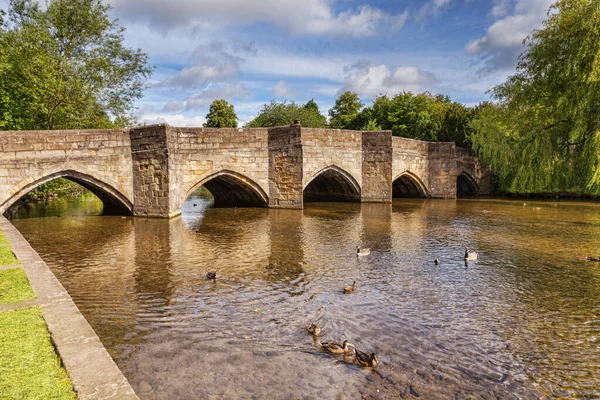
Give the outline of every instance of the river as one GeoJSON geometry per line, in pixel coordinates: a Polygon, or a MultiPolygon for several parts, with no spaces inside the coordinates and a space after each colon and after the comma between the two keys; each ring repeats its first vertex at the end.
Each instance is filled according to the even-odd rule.
{"type": "MultiPolygon", "coordinates": [[[[313,203],[304,210],[216,209],[203,197],[192,197],[184,204],[182,216],[170,221],[127,217],[65,215],[66,210],[79,210],[79,206],[63,207],[51,212],[62,217],[13,219],[13,223],[39,253],[71,295],[141,399],[283,398],[462,398],[600,398],[600,264],[585,261],[586,255],[600,256],[600,203],[499,200],[394,200],[394,204],[313,203]],[[321,341],[349,341],[362,351],[376,353],[380,363],[374,370],[353,365],[351,357],[332,356],[323,352],[305,329],[314,320],[324,327],[321,341]],[[466,247],[478,252],[479,259],[466,265],[462,258],[466,247]],[[371,247],[371,256],[357,258],[355,246],[371,247]],[[356,292],[344,296],[341,289],[356,280],[356,292]],[[206,279],[206,272],[217,270],[216,283],[206,279]]],[[[29,212],[14,213],[23,217],[37,215],[31,206],[29,212]]],[[[88,214],[99,212],[97,207],[85,205],[88,214]]]]}

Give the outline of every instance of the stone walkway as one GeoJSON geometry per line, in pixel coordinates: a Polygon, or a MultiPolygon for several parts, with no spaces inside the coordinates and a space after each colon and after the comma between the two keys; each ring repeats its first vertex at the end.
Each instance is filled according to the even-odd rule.
{"type": "Polygon", "coordinates": [[[54,344],[61,359],[67,370],[79,399],[83,400],[92,399],[102,400],[106,399],[123,400],[139,399],[125,377],[110,356],[94,331],[80,312],[64,288],[37,253],[7,219],[0,215],[0,226],[20,264],[4,266],[0,269],[23,268],[37,298],[18,303],[0,306],[0,312],[34,306],[40,306],[49,329],[54,344]]]}

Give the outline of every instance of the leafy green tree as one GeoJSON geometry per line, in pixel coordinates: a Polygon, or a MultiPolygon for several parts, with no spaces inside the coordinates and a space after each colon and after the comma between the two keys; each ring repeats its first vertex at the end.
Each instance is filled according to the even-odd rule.
{"type": "Polygon", "coordinates": [[[203,127],[224,128],[235,128],[239,125],[237,122],[238,118],[235,112],[233,105],[228,103],[226,100],[221,99],[219,100],[214,100],[210,106],[209,112],[206,117],[207,120],[203,127]]]}
{"type": "Polygon", "coordinates": [[[294,102],[278,102],[273,100],[269,103],[263,105],[263,107],[256,118],[246,124],[245,127],[251,128],[262,127],[271,127],[288,125],[292,124],[297,120],[301,121],[303,127],[323,128],[327,126],[326,118],[320,114],[318,106],[312,99],[304,105],[299,105],[294,102]]]}
{"type": "Polygon", "coordinates": [[[359,115],[359,111],[363,108],[364,105],[356,93],[346,91],[337,98],[333,108],[329,110],[330,122],[330,127],[338,129],[361,129],[356,126],[356,119],[359,115]]]}
{"type": "Polygon", "coordinates": [[[471,138],[474,147],[499,176],[500,187],[509,192],[523,193],[568,192],[600,194],[600,51],[600,0],[559,0],[552,7],[542,28],[533,32],[526,40],[527,49],[520,57],[515,74],[504,83],[494,88],[492,94],[499,104],[485,106],[473,122],[474,133],[471,138]]]}
{"type": "Polygon", "coordinates": [[[150,76],[152,68],[147,65],[148,56],[140,50],[127,49],[123,44],[123,29],[107,16],[111,6],[103,4],[101,0],[51,0],[45,9],[41,8],[36,0],[8,0],[8,18],[1,18],[0,37],[0,130],[32,129],[102,128],[131,124],[134,99],[141,98],[144,87],[144,80],[150,76]]]}

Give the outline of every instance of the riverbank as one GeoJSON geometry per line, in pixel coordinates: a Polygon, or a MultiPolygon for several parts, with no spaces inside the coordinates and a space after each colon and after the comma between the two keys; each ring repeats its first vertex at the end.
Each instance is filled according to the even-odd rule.
{"type": "Polygon", "coordinates": [[[133,390],[106,350],[93,330],[79,311],[68,294],[40,257],[4,216],[0,218],[0,259],[6,264],[0,267],[1,292],[0,301],[0,393],[0,399],[26,398],[31,399],[113,399],[138,399],[133,390]]]}

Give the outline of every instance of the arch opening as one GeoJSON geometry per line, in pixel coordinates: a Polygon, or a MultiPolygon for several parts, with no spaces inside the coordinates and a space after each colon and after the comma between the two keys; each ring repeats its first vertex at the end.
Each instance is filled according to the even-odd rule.
{"type": "Polygon", "coordinates": [[[23,187],[4,203],[0,207],[0,212],[5,213],[14,205],[28,193],[37,188],[43,184],[53,181],[59,178],[63,178],[75,183],[90,192],[100,200],[103,206],[102,211],[102,215],[133,215],[133,205],[126,197],[113,187],[89,175],[70,170],[58,172],[37,180],[23,187]]]}
{"type": "Polygon", "coordinates": [[[188,193],[186,198],[199,189],[203,187],[212,195],[214,201],[213,206],[218,208],[237,207],[268,207],[268,197],[258,184],[240,174],[230,171],[222,171],[208,177],[193,187],[188,193]]]}
{"type": "Polygon", "coordinates": [[[304,202],[360,202],[361,199],[360,188],[357,182],[346,172],[336,167],[332,166],[325,169],[318,173],[305,187],[303,191],[303,196],[304,202]]]}
{"type": "Polygon", "coordinates": [[[419,178],[414,175],[410,173],[403,173],[397,178],[393,181],[392,190],[392,198],[426,198],[427,196],[425,188],[419,178]]]}
{"type": "Polygon", "coordinates": [[[473,178],[465,172],[463,172],[457,176],[457,188],[456,186],[457,197],[462,197],[473,196],[478,193],[478,188],[477,184],[473,178]]]}

